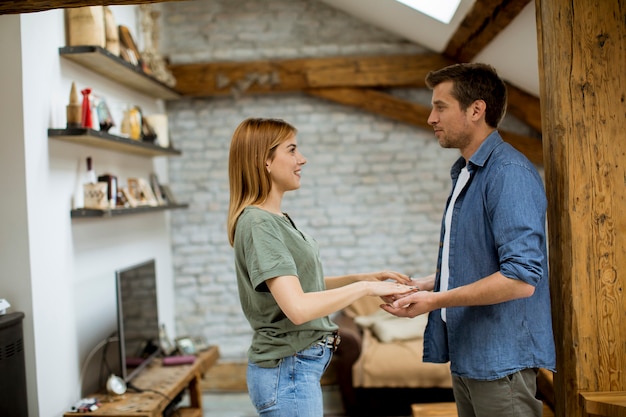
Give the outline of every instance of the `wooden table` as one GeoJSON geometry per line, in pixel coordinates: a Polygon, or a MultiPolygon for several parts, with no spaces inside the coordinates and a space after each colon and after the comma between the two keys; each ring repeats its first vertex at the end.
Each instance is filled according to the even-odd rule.
{"type": "Polygon", "coordinates": [[[626,417],[626,391],[609,391],[605,392],[581,392],[580,395],[583,399],[584,408],[586,412],[592,415],[612,417],[626,417]]]}
{"type": "Polygon", "coordinates": [[[189,406],[178,409],[176,416],[185,417],[202,417],[202,394],[200,384],[203,374],[215,364],[219,356],[219,350],[215,345],[200,353],[193,364],[170,366],[163,366],[161,360],[157,359],[132,380],[132,385],[144,391],[139,393],[131,390],[122,396],[116,397],[101,393],[90,395],[99,399],[101,406],[95,411],[86,413],[66,412],[63,417],[92,416],[140,417],[161,417],[163,412],[173,399],[187,388],[189,392],[189,406]]]}

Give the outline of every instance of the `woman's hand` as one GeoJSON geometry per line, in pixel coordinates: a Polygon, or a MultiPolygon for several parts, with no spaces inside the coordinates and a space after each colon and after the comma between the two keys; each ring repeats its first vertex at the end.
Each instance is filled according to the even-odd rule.
{"type": "MultiPolygon", "coordinates": [[[[409,282],[404,283],[409,286],[414,287],[415,291],[431,291],[434,289],[435,279],[435,273],[425,277],[417,278],[409,278],[409,282]]],[[[400,298],[406,296],[403,294],[393,294],[395,295],[385,296],[381,297],[385,303],[390,304],[400,298]]]]}
{"type": "Polygon", "coordinates": [[[410,284],[411,279],[408,275],[401,273],[393,271],[381,271],[379,272],[372,273],[368,275],[371,275],[373,280],[382,281],[393,280],[398,283],[405,284],[410,284]]]}
{"type": "Polygon", "coordinates": [[[384,281],[363,281],[362,284],[367,286],[369,296],[377,296],[385,298],[386,297],[392,297],[395,299],[403,297],[408,295],[416,291],[415,287],[410,286],[394,282],[384,281]]]}

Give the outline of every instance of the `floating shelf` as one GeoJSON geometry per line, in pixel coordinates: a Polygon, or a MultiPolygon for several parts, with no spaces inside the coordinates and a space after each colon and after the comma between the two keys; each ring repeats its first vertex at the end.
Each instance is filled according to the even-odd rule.
{"type": "Polygon", "coordinates": [[[114,217],[125,215],[138,214],[144,213],[178,209],[187,208],[189,204],[167,204],[169,205],[153,206],[145,206],[110,209],[103,210],[95,209],[77,209],[71,210],[71,218],[91,218],[114,217]]]}
{"type": "Polygon", "coordinates": [[[146,74],[140,67],[131,64],[101,47],[95,46],[69,46],[59,48],[59,52],[62,57],[68,59],[101,75],[137,91],[144,93],[156,98],[165,99],[179,99],[181,95],[173,89],[150,75],[146,74]]]}
{"type": "Polygon", "coordinates": [[[172,148],[166,148],[150,143],[110,134],[105,132],[87,128],[71,128],[67,129],[48,129],[48,134],[49,138],[59,140],[101,148],[118,151],[132,153],[147,156],[165,156],[180,155],[182,151],[172,148]]]}

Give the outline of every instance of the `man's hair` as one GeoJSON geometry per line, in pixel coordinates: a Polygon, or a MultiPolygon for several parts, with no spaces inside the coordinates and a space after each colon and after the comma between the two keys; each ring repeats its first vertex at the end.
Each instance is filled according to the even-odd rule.
{"type": "Polygon", "coordinates": [[[462,110],[466,110],[475,100],[482,100],[486,103],[485,120],[490,127],[497,128],[506,111],[507,97],[506,85],[492,66],[480,63],[462,63],[448,66],[428,73],[426,77],[426,84],[431,90],[442,82],[453,81],[453,86],[451,93],[454,98],[459,101],[462,110]]]}
{"type": "Polygon", "coordinates": [[[281,144],[292,137],[297,133],[297,129],[290,124],[280,119],[262,118],[247,118],[237,127],[232,136],[229,154],[229,178],[230,200],[227,224],[229,242],[233,246],[236,224],[239,216],[247,206],[263,203],[267,198],[271,189],[271,179],[266,167],[266,162],[274,158],[276,148],[281,144]]]}

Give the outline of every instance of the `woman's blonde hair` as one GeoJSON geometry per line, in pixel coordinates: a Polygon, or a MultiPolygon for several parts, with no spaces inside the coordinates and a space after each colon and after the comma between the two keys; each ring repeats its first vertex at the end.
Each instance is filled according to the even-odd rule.
{"type": "Polygon", "coordinates": [[[250,205],[261,204],[266,200],[271,189],[271,180],[266,167],[266,162],[273,159],[276,147],[297,133],[296,128],[281,119],[247,118],[237,127],[232,136],[229,155],[229,177],[230,199],[227,223],[228,236],[230,245],[233,246],[237,220],[244,208],[250,205]]]}

